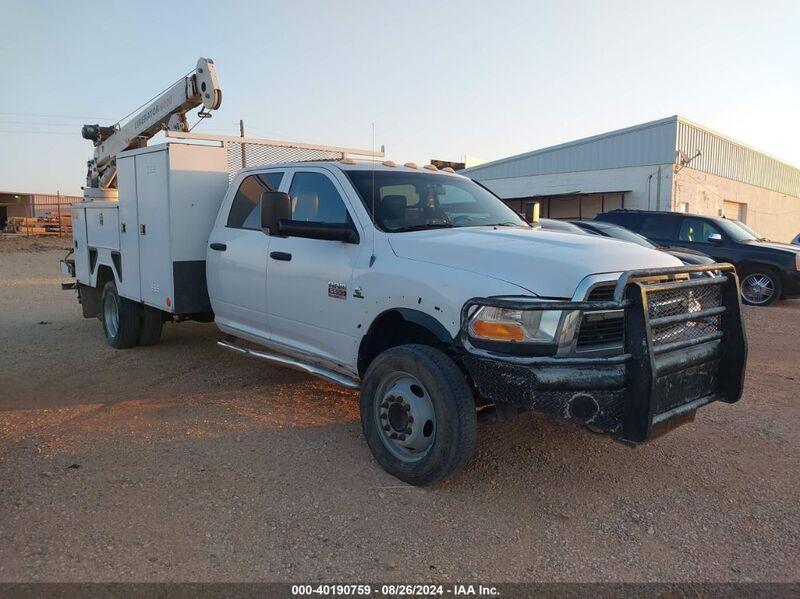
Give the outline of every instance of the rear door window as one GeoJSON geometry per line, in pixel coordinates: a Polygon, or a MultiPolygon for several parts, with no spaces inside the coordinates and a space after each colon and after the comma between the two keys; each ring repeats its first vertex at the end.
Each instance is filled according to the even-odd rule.
{"type": "Polygon", "coordinates": [[[260,215],[260,202],[261,194],[265,191],[275,191],[279,189],[284,174],[281,170],[247,176],[242,182],[232,203],[226,226],[232,228],[260,230],[261,226],[260,215]]]}
{"type": "Polygon", "coordinates": [[[675,218],[668,216],[648,216],[643,223],[639,233],[645,237],[652,239],[663,240],[668,241],[673,239],[675,227],[675,218]]]}

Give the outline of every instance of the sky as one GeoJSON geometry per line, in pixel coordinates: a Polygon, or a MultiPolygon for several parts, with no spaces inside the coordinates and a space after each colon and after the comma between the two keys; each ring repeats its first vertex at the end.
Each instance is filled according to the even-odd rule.
{"type": "Polygon", "coordinates": [[[93,145],[79,136],[81,123],[112,124],[192,69],[201,55],[215,59],[223,93],[222,108],[194,131],[238,135],[238,119],[244,119],[247,135],[364,148],[375,146],[386,145],[387,156],[397,161],[459,160],[465,155],[495,159],[677,114],[800,167],[800,2],[603,2],[469,1],[369,1],[153,2],[0,0],[0,191],[79,194],[93,145]]]}

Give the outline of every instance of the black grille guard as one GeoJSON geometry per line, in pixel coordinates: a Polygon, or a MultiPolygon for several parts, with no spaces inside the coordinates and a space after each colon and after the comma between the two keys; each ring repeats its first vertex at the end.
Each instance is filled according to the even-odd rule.
{"type": "MultiPolygon", "coordinates": [[[[613,301],[547,301],[517,297],[475,297],[466,302],[461,310],[458,348],[469,354],[532,368],[534,385],[538,377],[536,367],[602,367],[614,364],[624,364],[622,420],[618,436],[629,442],[639,443],[649,439],[654,425],[685,414],[713,401],[737,402],[742,394],[747,354],[746,336],[741,314],[738,280],[733,265],[726,263],[625,271],[616,282],[613,301]],[[617,355],[600,357],[562,356],[533,356],[517,351],[512,353],[477,348],[469,333],[469,322],[476,310],[483,306],[521,310],[551,310],[588,312],[624,310],[625,319],[623,351],[617,355]],[[707,273],[715,276],[686,277],[707,273]]],[[[570,389],[569,381],[565,379],[564,390],[570,389]]]]}

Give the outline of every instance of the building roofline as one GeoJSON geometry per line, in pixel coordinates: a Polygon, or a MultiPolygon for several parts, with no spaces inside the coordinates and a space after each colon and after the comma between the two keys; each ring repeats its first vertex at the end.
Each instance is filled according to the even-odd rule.
{"type": "Polygon", "coordinates": [[[563,149],[582,145],[602,139],[609,138],[674,122],[685,124],[703,131],[745,149],[752,151],[795,170],[800,170],[800,167],[785,161],[760,149],[720,133],[714,130],[679,115],[674,115],[667,117],[647,122],[590,136],[503,158],[481,164],[470,168],[464,169],[458,172],[467,174],[478,171],[481,169],[563,149]]]}
{"type": "Polygon", "coordinates": [[[691,126],[731,143],[748,150],[755,152],[795,170],[800,170],[800,167],[796,166],[760,149],[730,137],[703,125],[697,123],[689,119],[680,116],[676,116],[678,122],[691,126]]]}
{"type": "Polygon", "coordinates": [[[459,171],[459,172],[466,173],[508,162],[521,159],[540,154],[548,153],[557,150],[578,146],[605,138],[613,137],[635,131],[642,130],[682,120],[678,115],[668,117],[615,130],[598,134],[559,144],[499,159],[459,171]]]}

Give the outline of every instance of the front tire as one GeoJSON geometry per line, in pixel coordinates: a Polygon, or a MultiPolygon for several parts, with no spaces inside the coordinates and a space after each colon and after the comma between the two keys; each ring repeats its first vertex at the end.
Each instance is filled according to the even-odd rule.
{"type": "Polygon", "coordinates": [[[395,347],[383,352],[371,363],[364,376],[360,398],[361,421],[363,433],[375,458],[386,471],[402,481],[419,486],[431,484],[451,474],[464,463],[474,450],[477,424],[474,400],[465,376],[450,357],[435,348],[415,344],[395,347]]]}
{"type": "Polygon", "coordinates": [[[782,294],[782,286],[780,278],[776,272],[769,268],[765,267],[752,267],[742,270],[740,284],[742,301],[746,304],[756,306],[768,306],[772,304],[780,298],[782,294]]]}
{"type": "Polygon", "coordinates": [[[140,333],[140,322],[139,305],[135,302],[119,296],[115,282],[110,281],[105,284],[101,296],[101,320],[107,341],[111,346],[117,349],[124,349],[132,347],[137,343],[140,333]]]}

